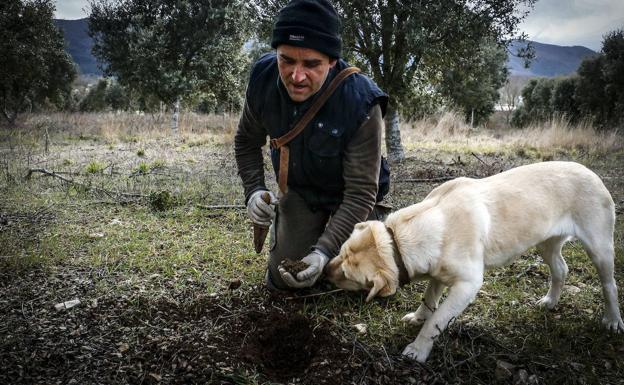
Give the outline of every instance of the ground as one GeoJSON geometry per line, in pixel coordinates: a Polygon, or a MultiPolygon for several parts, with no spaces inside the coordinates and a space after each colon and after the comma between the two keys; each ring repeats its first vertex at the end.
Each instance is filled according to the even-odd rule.
{"type": "MultiPolygon", "coordinates": [[[[34,120],[13,132],[4,131],[0,139],[0,341],[0,383],[13,384],[440,384],[624,384],[624,336],[605,333],[600,324],[603,308],[602,295],[595,271],[578,243],[572,241],[563,250],[571,272],[560,304],[551,312],[533,305],[547,291],[549,275],[539,256],[530,250],[514,265],[489,272],[477,300],[438,338],[427,364],[418,364],[400,357],[401,350],[418,334],[418,327],[401,324],[401,317],[419,306],[425,283],[412,283],[394,296],[365,303],[363,294],[337,291],[327,283],[296,293],[270,293],[263,285],[267,246],[259,256],[253,250],[251,226],[247,219],[232,154],[232,127],[222,121],[176,134],[152,132],[126,122],[127,128],[114,133],[98,131],[85,116],[78,121],[61,118],[34,120]]],[[[621,146],[596,151],[579,146],[558,148],[513,144],[484,132],[488,141],[451,138],[442,141],[420,142],[405,135],[407,160],[392,165],[393,182],[387,201],[397,208],[417,202],[444,180],[459,176],[484,177],[521,164],[547,160],[575,160],[597,171],[611,192],[619,213],[616,229],[616,281],[624,287],[624,152],[621,146]]],[[[267,166],[270,187],[276,185],[267,166]]],[[[620,289],[619,300],[624,303],[624,290],[620,289]]]]}

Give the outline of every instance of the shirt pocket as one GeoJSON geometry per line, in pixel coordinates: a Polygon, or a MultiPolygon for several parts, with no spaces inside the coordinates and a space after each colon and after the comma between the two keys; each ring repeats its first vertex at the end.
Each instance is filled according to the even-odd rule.
{"type": "Polygon", "coordinates": [[[308,149],[314,154],[321,157],[335,157],[340,155],[342,150],[343,130],[337,127],[329,125],[321,121],[314,121],[313,124],[314,129],[308,144],[308,149]]]}

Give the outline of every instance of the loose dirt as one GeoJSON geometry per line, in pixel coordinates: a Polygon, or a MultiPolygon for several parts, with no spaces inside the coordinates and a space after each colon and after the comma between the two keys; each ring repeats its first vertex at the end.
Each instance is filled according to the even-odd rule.
{"type": "Polygon", "coordinates": [[[285,260],[281,262],[281,266],[294,277],[300,272],[303,271],[308,268],[309,265],[304,262],[300,260],[295,260],[285,259],[285,260]]]}

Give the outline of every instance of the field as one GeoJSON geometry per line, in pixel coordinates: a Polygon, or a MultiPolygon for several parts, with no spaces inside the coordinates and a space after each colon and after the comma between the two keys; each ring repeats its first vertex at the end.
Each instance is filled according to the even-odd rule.
{"type": "MultiPolygon", "coordinates": [[[[264,288],[266,249],[258,256],[253,250],[250,227],[231,149],[237,117],[182,115],[180,132],[171,133],[162,117],[124,114],[76,115],[31,115],[15,129],[0,127],[0,292],[0,383],[5,384],[420,384],[624,384],[624,335],[607,334],[601,327],[603,298],[595,270],[578,242],[567,243],[564,252],[570,271],[561,303],[551,312],[534,305],[548,289],[549,271],[532,249],[510,267],[489,271],[477,300],[438,339],[426,365],[402,359],[401,349],[415,338],[419,328],[402,324],[401,317],[419,306],[425,283],[412,283],[394,296],[365,303],[363,294],[336,291],[328,282],[302,292],[272,293],[264,288]]],[[[397,209],[417,202],[444,180],[459,176],[483,177],[526,163],[553,160],[574,160],[589,167],[602,177],[617,204],[616,243],[616,272],[620,303],[624,303],[624,137],[616,135],[601,135],[586,127],[570,127],[560,121],[518,132],[468,128],[451,114],[402,127],[407,160],[391,165],[393,181],[387,201],[397,209]]],[[[271,170],[265,167],[271,188],[276,189],[271,170]]]]}

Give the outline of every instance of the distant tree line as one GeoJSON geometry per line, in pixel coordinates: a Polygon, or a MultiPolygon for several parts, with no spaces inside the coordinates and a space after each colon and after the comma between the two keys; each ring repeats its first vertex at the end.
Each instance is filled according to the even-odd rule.
{"type": "MultiPolygon", "coordinates": [[[[90,0],[91,14],[89,19],[90,33],[94,41],[94,54],[104,65],[103,70],[108,78],[84,90],[70,89],[70,71],[54,78],[64,80],[65,103],[60,103],[58,108],[80,111],[131,109],[152,110],[166,106],[175,119],[180,106],[201,111],[239,110],[242,105],[248,70],[255,56],[266,49],[275,16],[287,0],[90,0]],[[249,41],[257,42],[250,48],[249,41]]],[[[520,22],[536,0],[450,0],[441,2],[437,0],[408,1],[396,0],[332,0],[344,20],[344,56],[347,61],[360,67],[390,95],[390,104],[386,118],[386,142],[390,158],[399,160],[403,157],[398,121],[399,114],[405,118],[420,117],[443,105],[451,105],[463,111],[467,120],[479,124],[491,114],[498,97],[497,91],[507,78],[505,66],[506,49],[520,22]]],[[[1,9],[5,20],[14,17],[5,5],[47,7],[46,23],[52,24],[53,0],[7,0],[1,9]]],[[[18,57],[23,46],[19,32],[25,26],[6,31],[13,39],[6,39],[18,57]]],[[[17,85],[26,74],[15,73],[1,78],[3,91],[8,77],[17,85]]],[[[26,109],[13,93],[5,93],[17,112],[26,109]]],[[[62,57],[62,39],[56,39],[55,49],[62,57]]],[[[44,61],[32,61],[37,68],[45,68],[44,61]]],[[[58,37],[60,33],[56,30],[46,35],[58,37]]],[[[28,101],[38,100],[33,95],[28,101]]]]}
{"type": "Polygon", "coordinates": [[[624,127],[624,28],[607,33],[603,40],[601,52],[595,56],[584,60],[574,76],[558,78],[547,78],[533,79],[522,89],[522,105],[514,112],[512,123],[517,126],[525,126],[532,123],[548,120],[554,116],[563,117],[573,123],[586,119],[599,129],[608,129],[620,127],[624,127]]]}

